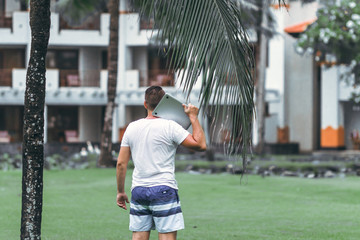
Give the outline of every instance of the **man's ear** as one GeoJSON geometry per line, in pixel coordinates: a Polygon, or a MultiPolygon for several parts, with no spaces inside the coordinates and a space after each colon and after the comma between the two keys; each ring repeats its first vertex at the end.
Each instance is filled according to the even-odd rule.
{"type": "Polygon", "coordinates": [[[144,105],[145,109],[148,109],[146,102],[147,101],[144,101],[144,105]]]}

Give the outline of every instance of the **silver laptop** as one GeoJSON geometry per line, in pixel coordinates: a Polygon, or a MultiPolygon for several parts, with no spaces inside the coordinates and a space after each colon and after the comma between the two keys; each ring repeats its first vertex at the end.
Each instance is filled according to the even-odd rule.
{"type": "Polygon", "coordinates": [[[190,120],[184,111],[184,109],[181,102],[172,96],[166,93],[160,101],[157,106],[152,113],[153,116],[160,117],[166,119],[173,120],[179,124],[185,129],[188,129],[191,124],[190,120]]]}

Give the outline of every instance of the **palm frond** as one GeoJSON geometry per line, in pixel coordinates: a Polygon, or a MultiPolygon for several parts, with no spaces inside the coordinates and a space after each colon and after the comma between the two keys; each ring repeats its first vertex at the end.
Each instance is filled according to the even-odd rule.
{"type": "Polygon", "coordinates": [[[182,75],[181,85],[188,96],[191,92],[201,72],[203,75],[199,99],[201,108],[209,110],[219,124],[228,120],[236,126],[230,134],[230,141],[226,148],[229,153],[241,149],[243,156],[243,167],[246,168],[245,156],[250,146],[251,132],[251,126],[254,105],[253,101],[254,85],[252,74],[253,54],[248,42],[248,37],[242,24],[240,12],[235,2],[227,0],[174,0],[170,1],[164,0],[151,0],[142,2],[141,9],[144,14],[151,13],[159,30],[158,40],[168,48],[172,50],[172,55],[169,67],[178,71],[182,69],[189,74],[182,75]]]}

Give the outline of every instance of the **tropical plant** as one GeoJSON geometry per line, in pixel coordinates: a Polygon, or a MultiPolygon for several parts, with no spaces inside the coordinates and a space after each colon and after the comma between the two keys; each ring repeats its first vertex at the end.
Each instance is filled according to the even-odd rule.
{"type": "Polygon", "coordinates": [[[169,68],[179,72],[183,71],[189,73],[182,75],[180,83],[188,97],[202,72],[203,74],[199,98],[200,102],[200,108],[207,109],[217,122],[225,126],[229,124],[234,125],[228,137],[230,141],[226,148],[228,153],[242,151],[243,155],[243,166],[246,167],[245,155],[250,146],[251,138],[251,126],[254,106],[253,102],[254,84],[252,76],[253,56],[252,51],[248,43],[248,37],[242,22],[241,15],[237,3],[233,1],[200,0],[196,1],[188,0],[176,1],[155,0],[151,1],[141,1],[141,13],[145,15],[151,15],[160,30],[158,34],[157,39],[164,48],[173,53],[170,61],[169,68]],[[221,107],[226,107],[226,111],[220,111],[221,107]]]}
{"type": "Polygon", "coordinates": [[[326,3],[323,8],[319,9],[317,13],[318,20],[311,25],[303,34],[301,34],[297,43],[297,50],[300,54],[309,53],[315,55],[315,60],[319,62],[323,62],[327,64],[344,64],[349,66],[353,75],[355,76],[355,84],[359,84],[360,80],[360,5],[353,0],[344,0],[338,1],[335,4],[326,3]],[[335,57],[334,61],[330,61],[325,57],[330,55],[335,57]]]}
{"type": "Polygon", "coordinates": [[[107,102],[104,119],[104,125],[101,140],[101,152],[99,161],[99,165],[106,166],[114,166],[114,162],[112,152],[112,134],[113,116],[114,110],[116,106],[115,103],[117,83],[118,61],[118,49],[119,27],[119,0],[109,0],[108,8],[110,13],[110,31],[108,51],[108,72],[107,95],[107,102]]]}
{"type": "Polygon", "coordinates": [[[44,149],[44,117],[45,85],[46,81],[45,74],[46,70],[45,65],[45,61],[48,45],[50,26],[50,0],[30,0],[30,7],[31,46],[30,54],[30,58],[27,70],[26,81],[24,116],[23,159],[22,192],[21,229],[21,239],[41,239],[41,233],[42,203],[43,181],[44,149]]]}

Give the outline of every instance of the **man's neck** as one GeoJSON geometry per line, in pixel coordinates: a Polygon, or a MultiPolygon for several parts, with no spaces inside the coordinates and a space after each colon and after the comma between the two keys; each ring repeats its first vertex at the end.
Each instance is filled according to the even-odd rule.
{"type": "Polygon", "coordinates": [[[146,118],[147,119],[155,119],[159,117],[157,117],[152,115],[152,111],[148,110],[148,114],[146,118]]]}

